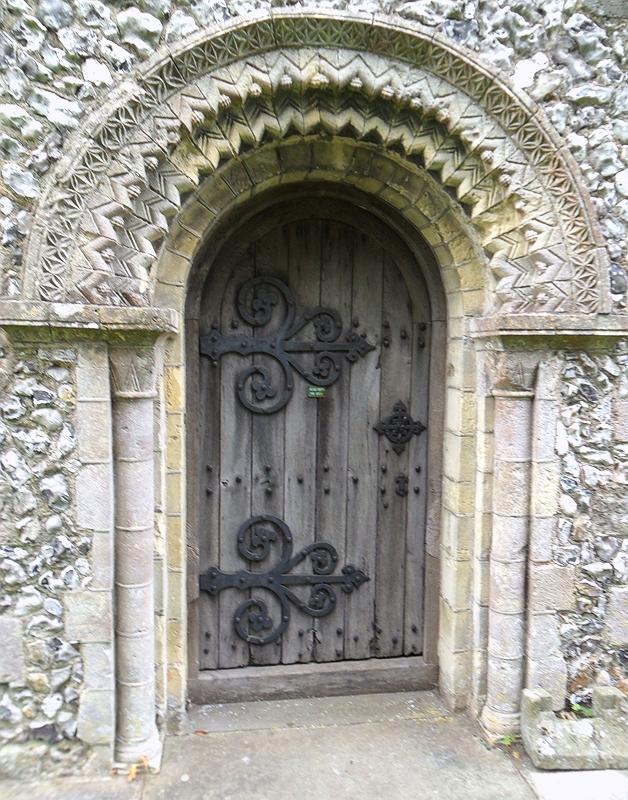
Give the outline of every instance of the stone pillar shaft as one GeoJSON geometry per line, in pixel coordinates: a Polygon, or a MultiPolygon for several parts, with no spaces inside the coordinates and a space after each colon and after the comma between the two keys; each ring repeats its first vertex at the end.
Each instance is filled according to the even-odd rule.
{"type": "Polygon", "coordinates": [[[487,685],[486,701],[481,717],[483,725],[491,735],[499,736],[518,731],[520,723],[520,707],[525,665],[526,574],[530,521],[533,391],[531,387],[535,371],[524,370],[523,364],[504,359],[492,392],[494,399],[494,448],[492,512],[493,521],[490,554],[487,685]]]}
{"type": "Polygon", "coordinates": [[[115,627],[117,647],[116,656],[117,718],[116,745],[116,762],[121,763],[135,763],[145,757],[151,765],[158,766],[161,746],[155,719],[155,671],[154,588],[153,581],[154,453],[153,428],[154,368],[152,348],[137,348],[119,347],[111,350],[113,397],[113,430],[115,509],[115,592],[116,604],[115,627]]]}

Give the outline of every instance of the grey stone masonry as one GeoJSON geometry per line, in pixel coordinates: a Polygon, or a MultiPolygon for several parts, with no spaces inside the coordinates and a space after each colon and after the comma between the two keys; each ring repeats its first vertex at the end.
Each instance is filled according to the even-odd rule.
{"type": "Polygon", "coordinates": [[[22,648],[22,626],[19,620],[4,617],[0,617],[0,641],[2,645],[0,649],[0,683],[13,683],[22,684],[24,676],[24,660],[22,648]]]}
{"type": "Polygon", "coordinates": [[[593,717],[577,719],[561,719],[552,710],[552,700],[550,694],[542,689],[523,691],[521,717],[521,734],[526,749],[536,768],[553,770],[614,769],[628,769],[628,699],[619,690],[609,687],[600,687],[593,690],[593,717]]]}

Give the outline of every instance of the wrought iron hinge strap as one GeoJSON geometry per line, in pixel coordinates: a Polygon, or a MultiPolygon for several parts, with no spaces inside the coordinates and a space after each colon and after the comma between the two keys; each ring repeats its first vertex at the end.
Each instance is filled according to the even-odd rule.
{"type": "Polygon", "coordinates": [[[274,515],[267,514],[253,517],[243,524],[238,531],[237,544],[239,555],[247,561],[261,562],[269,556],[273,545],[277,543],[282,551],[279,560],[269,571],[256,573],[245,570],[227,574],[215,566],[199,577],[199,589],[215,597],[224,589],[234,588],[241,590],[264,589],[272,593],[280,603],[281,619],[278,624],[272,621],[265,600],[253,597],[245,600],[234,611],[234,628],[239,637],[251,644],[263,645],[278,640],[290,621],[290,603],[312,617],[322,617],[331,613],[336,605],[337,599],[333,587],[338,586],[348,595],[369,579],[363,572],[352,565],[343,566],[340,574],[333,574],[338,562],[338,553],[328,542],[318,542],[307,546],[292,557],[293,537],[286,523],[274,515]],[[288,574],[309,555],[312,563],[312,574],[288,574]],[[302,600],[287,587],[312,587],[308,601],[302,600]]]}
{"type": "Polygon", "coordinates": [[[363,335],[349,329],[342,338],[343,327],[339,314],[333,309],[320,306],[297,315],[294,297],[288,286],[278,279],[266,276],[250,279],[240,287],[237,297],[237,309],[241,318],[255,329],[265,326],[272,322],[275,307],[281,304],[285,307],[284,316],[279,325],[271,334],[258,337],[247,335],[222,333],[215,324],[209,334],[200,338],[200,352],[215,362],[225,353],[235,353],[243,356],[260,355],[272,358],[281,368],[282,381],[279,387],[275,386],[270,368],[263,364],[256,364],[243,369],[237,377],[236,386],[239,400],[250,412],[269,414],[279,411],[289,402],[294,390],[293,369],[310,383],[322,387],[330,386],[339,379],[342,369],[341,354],[352,364],[374,348],[363,335]],[[294,336],[309,323],[314,326],[316,341],[295,340],[294,336]],[[295,357],[300,354],[314,355],[313,364],[308,368],[295,357]]]}

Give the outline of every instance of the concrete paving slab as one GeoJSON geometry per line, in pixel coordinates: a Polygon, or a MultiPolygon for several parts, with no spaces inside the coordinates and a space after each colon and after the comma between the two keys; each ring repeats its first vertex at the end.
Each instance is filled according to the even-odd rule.
{"type": "Polygon", "coordinates": [[[329,698],[330,702],[318,707],[320,700],[241,704],[236,708],[220,707],[193,711],[193,725],[204,719],[215,728],[204,736],[199,733],[167,739],[162,773],[146,779],[142,800],[236,800],[289,800],[352,799],[402,800],[419,797],[423,800],[533,800],[535,796],[509,756],[499,750],[488,749],[481,740],[477,729],[466,716],[450,714],[434,693],[410,693],[404,696],[377,695],[349,698],[329,698]]]}
{"type": "Polygon", "coordinates": [[[239,800],[425,800],[628,800],[628,772],[604,771],[581,773],[536,771],[520,748],[492,749],[485,744],[476,725],[465,715],[450,713],[435,692],[410,693],[261,702],[192,708],[185,735],[167,738],[161,773],[129,782],[123,777],[92,780],[74,778],[36,783],[0,783],[0,800],[239,800]]]}
{"type": "Polygon", "coordinates": [[[628,800],[628,771],[605,770],[562,772],[548,772],[538,771],[531,767],[524,767],[522,771],[537,795],[538,800],[628,800]]]}
{"type": "Polygon", "coordinates": [[[141,778],[131,782],[122,777],[105,779],[86,779],[74,778],[50,780],[34,783],[24,783],[10,782],[0,783],[0,800],[141,800],[143,788],[143,782],[141,778]]]}

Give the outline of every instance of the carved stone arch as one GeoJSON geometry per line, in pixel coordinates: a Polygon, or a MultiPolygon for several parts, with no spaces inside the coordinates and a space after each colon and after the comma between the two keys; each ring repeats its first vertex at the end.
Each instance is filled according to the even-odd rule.
{"type": "Polygon", "coordinates": [[[489,285],[493,296],[484,311],[595,313],[607,309],[607,259],[585,189],[579,180],[576,166],[562,148],[541,113],[465,53],[422,29],[409,30],[380,21],[336,13],[309,15],[284,12],[242,23],[219,33],[196,35],[166,56],[157,57],[111,100],[111,107],[90,120],[72,150],[77,155],[65,164],[39,206],[25,264],[25,297],[116,305],[149,305],[158,253],[185,197],[226,161],[241,163],[244,151],[293,135],[341,136],[370,143],[435,176],[466,211],[483,244],[491,270],[489,285]]]}
{"type": "Polygon", "coordinates": [[[198,293],[206,275],[197,268],[200,261],[210,263],[205,251],[209,245],[216,252],[222,245],[221,232],[229,228],[229,218],[239,225],[277,202],[276,189],[291,194],[294,200],[320,192],[332,197],[341,197],[358,207],[367,205],[378,209],[377,215],[407,243],[414,242],[411,247],[422,266],[434,313],[443,321],[449,316],[479,316],[485,306],[487,262],[480,240],[462,213],[452,209],[448,195],[427,175],[422,175],[394,154],[382,153],[375,147],[350,141],[295,137],[279,145],[269,144],[224,164],[187,199],[172,227],[158,261],[150,291],[154,304],[184,313],[187,295],[198,293]]]}

